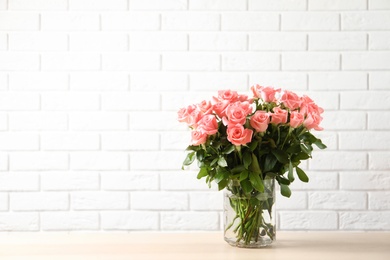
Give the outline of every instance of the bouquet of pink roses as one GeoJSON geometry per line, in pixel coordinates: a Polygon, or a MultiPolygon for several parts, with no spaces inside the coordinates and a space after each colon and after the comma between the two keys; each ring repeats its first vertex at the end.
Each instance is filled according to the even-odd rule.
{"type": "MultiPolygon", "coordinates": [[[[251,87],[253,96],[242,95],[230,90],[218,91],[218,96],[206,101],[180,109],[178,113],[178,120],[187,124],[191,130],[191,145],[186,148],[189,152],[182,166],[188,166],[197,159],[199,168],[198,179],[206,177],[206,182],[210,185],[213,180],[218,184],[219,191],[226,188],[238,198],[248,198],[248,201],[230,199],[230,204],[235,209],[240,222],[235,231],[238,242],[242,242],[246,245],[258,237],[261,231],[255,231],[261,227],[267,227],[266,223],[250,218],[251,214],[257,209],[256,218],[260,216],[259,212],[266,208],[271,214],[270,207],[274,204],[268,201],[266,207],[264,203],[265,181],[270,180],[276,180],[281,187],[282,196],[290,197],[291,193],[288,185],[294,181],[294,170],[301,181],[307,182],[308,178],[305,172],[298,166],[302,160],[310,159],[314,144],[321,149],[327,148],[320,140],[310,133],[310,129],[322,130],[320,125],[322,118],[323,109],[319,107],[307,96],[299,96],[293,92],[289,91],[256,85],[251,87]],[[251,199],[258,198],[256,202],[251,199]]],[[[274,239],[269,227],[267,228],[268,236],[274,239]]]]}

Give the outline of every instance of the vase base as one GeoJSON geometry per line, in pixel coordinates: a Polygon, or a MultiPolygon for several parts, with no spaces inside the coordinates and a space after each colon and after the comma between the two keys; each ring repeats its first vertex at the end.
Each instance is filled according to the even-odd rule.
{"type": "Polygon", "coordinates": [[[247,245],[245,242],[241,241],[238,242],[234,239],[230,239],[225,237],[224,240],[230,245],[235,247],[244,248],[259,248],[270,247],[272,244],[273,242],[274,241],[268,238],[261,238],[257,241],[250,241],[247,245]]]}

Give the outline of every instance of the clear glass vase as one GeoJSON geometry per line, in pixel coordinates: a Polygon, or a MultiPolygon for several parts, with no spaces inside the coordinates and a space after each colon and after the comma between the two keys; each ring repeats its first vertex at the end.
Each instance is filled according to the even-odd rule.
{"type": "Polygon", "coordinates": [[[275,209],[274,205],[275,201],[275,183],[274,179],[263,180],[264,186],[264,192],[252,191],[250,195],[245,195],[238,181],[231,182],[225,190],[224,195],[224,238],[226,242],[233,246],[248,248],[258,248],[268,246],[272,244],[276,237],[275,214],[275,209]]]}

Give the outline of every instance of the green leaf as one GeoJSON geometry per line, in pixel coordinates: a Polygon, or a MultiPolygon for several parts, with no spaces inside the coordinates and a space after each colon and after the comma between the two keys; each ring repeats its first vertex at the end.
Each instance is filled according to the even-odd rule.
{"type": "Polygon", "coordinates": [[[291,191],[288,185],[280,184],[281,190],[281,194],[284,196],[289,198],[291,195],[291,191]]]}
{"type": "Polygon", "coordinates": [[[282,184],[289,185],[291,182],[287,179],[281,176],[277,176],[276,178],[279,184],[282,185],[282,184]]]}
{"type": "Polygon", "coordinates": [[[246,170],[243,170],[240,174],[239,180],[240,182],[248,178],[249,173],[248,170],[244,169],[246,170]]]}
{"type": "Polygon", "coordinates": [[[272,170],[275,166],[277,162],[277,161],[276,157],[271,154],[268,154],[265,159],[264,170],[264,172],[267,172],[272,170]]]}
{"type": "Polygon", "coordinates": [[[299,178],[302,182],[308,182],[309,180],[308,176],[306,174],[301,168],[297,167],[296,166],[296,171],[299,178]]]}
{"type": "Polygon", "coordinates": [[[270,151],[273,153],[271,154],[275,155],[275,156],[279,162],[284,163],[282,164],[287,164],[289,161],[288,154],[285,152],[281,150],[277,150],[275,149],[270,151]]]}
{"type": "Polygon", "coordinates": [[[252,160],[251,153],[247,153],[249,152],[243,154],[243,160],[244,166],[247,170],[249,166],[252,162],[252,160]]]}
{"type": "Polygon", "coordinates": [[[310,155],[313,149],[311,145],[306,143],[301,143],[300,146],[302,151],[309,155],[310,155]]]}
{"type": "Polygon", "coordinates": [[[200,168],[200,170],[197,176],[197,179],[201,179],[203,177],[208,176],[208,173],[207,168],[200,168]]]}
{"type": "Polygon", "coordinates": [[[247,179],[244,180],[240,182],[240,183],[243,190],[245,194],[248,194],[252,192],[253,188],[250,181],[247,179]]]}
{"type": "Polygon", "coordinates": [[[327,148],[328,147],[324,144],[322,142],[320,139],[318,139],[312,144],[315,144],[318,148],[323,149],[327,148]]]}
{"type": "Polygon", "coordinates": [[[288,178],[290,182],[293,182],[294,181],[293,170],[293,166],[291,160],[289,164],[288,174],[288,178]]]}
{"type": "Polygon", "coordinates": [[[218,160],[218,165],[222,167],[227,167],[228,166],[226,161],[224,157],[220,157],[218,160]]]}
{"type": "Polygon", "coordinates": [[[210,166],[213,166],[217,163],[218,159],[219,158],[215,158],[210,164],[210,166]]]}
{"type": "Polygon", "coordinates": [[[190,152],[192,153],[188,153],[183,163],[184,166],[188,166],[192,164],[195,159],[195,152],[190,152]]]}
{"type": "Polygon", "coordinates": [[[292,156],[292,161],[295,162],[299,162],[301,160],[305,160],[311,157],[307,154],[308,153],[302,152],[296,155],[292,156]]]}
{"type": "Polygon", "coordinates": [[[245,170],[244,166],[241,164],[239,165],[238,165],[232,169],[231,168],[231,172],[233,175],[236,174],[240,173],[245,170]]]}
{"type": "Polygon", "coordinates": [[[233,145],[231,145],[227,147],[223,150],[222,154],[223,153],[224,154],[228,154],[232,153],[235,149],[235,146],[233,145]]]}
{"type": "Polygon", "coordinates": [[[251,185],[252,183],[253,188],[260,192],[264,192],[264,187],[263,182],[259,175],[254,172],[250,172],[249,174],[249,178],[251,185]]]}
{"type": "Polygon", "coordinates": [[[251,141],[253,142],[249,143],[248,148],[249,146],[249,149],[253,152],[256,148],[258,144],[258,142],[256,141],[251,141]]]}
{"type": "Polygon", "coordinates": [[[255,173],[259,175],[263,174],[262,173],[262,171],[261,170],[256,156],[252,153],[252,163],[250,169],[255,173]]]}
{"type": "Polygon", "coordinates": [[[298,153],[302,150],[301,149],[299,144],[296,144],[291,146],[285,151],[290,154],[298,153]]]}
{"type": "Polygon", "coordinates": [[[205,151],[203,150],[198,150],[196,153],[196,157],[198,161],[203,161],[203,160],[205,156],[205,151]]]}
{"type": "Polygon", "coordinates": [[[221,180],[218,184],[218,189],[219,191],[224,189],[227,185],[228,184],[228,180],[226,179],[221,180]]]}
{"type": "Polygon", "coordinates": [[[217,172],[214,179],[216,183],[218,183],[225,179],[227,179],[229,175],[229,173],[226,169],[221,167],[217,167],[217,172]]]}

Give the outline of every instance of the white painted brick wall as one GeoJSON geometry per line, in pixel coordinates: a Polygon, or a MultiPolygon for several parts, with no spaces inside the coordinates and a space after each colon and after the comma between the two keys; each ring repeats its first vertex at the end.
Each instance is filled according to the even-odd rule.
{"type": "Polygon", "coordinates": [[[206,99],[221,89],[233,89],[244,93],[255,83],[289,89],[310,96],[325,109],[323,125],[325,130],[317,134],[328,146],[328,150],[315,152],[311,161],[302,165],[311,179],[308,185],[297,180],[292,185],[293,194],[290,200],[277,195],[278,228],[284,230],[390,230],[390,105],[390,1],[384,0],[85,0],[0,0],[0,231],[132,231],[221,230],[222,194],[213,186],[210,190],[203,180],[196,180],[197,171],[195,166],[185,171],[179,170],[190,138],[186,127],[176,121],[176,111],[182,106],[206,99]]]}

